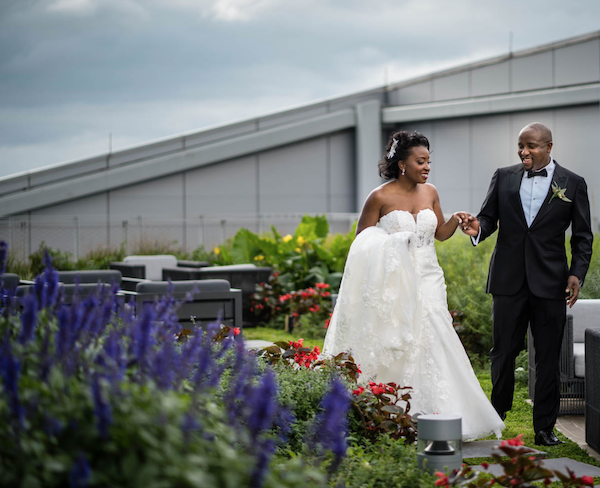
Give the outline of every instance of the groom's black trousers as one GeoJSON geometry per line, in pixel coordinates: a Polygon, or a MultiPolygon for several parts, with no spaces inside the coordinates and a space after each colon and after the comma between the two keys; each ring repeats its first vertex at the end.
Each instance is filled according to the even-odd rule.
{"type": "Polygon", "coordinates": [[[510,411],[513,401],[515,360],[520,351],[524,349],[525,338],[528,324],[531,324],[531,329],[534,340],[536,370],[535,399],[533,413],[533,424],[535,432],[553,428],[557,418],[560,404],[560,382],[559,359],[566,318],[566,303],[564,299],[545,299],[533,296],[526,283],[517,294],[508,296],[502,295],[493,295],[493,347],[490,354],[493,389],[491,399],[493,405],[499,413],[510,411]]]}

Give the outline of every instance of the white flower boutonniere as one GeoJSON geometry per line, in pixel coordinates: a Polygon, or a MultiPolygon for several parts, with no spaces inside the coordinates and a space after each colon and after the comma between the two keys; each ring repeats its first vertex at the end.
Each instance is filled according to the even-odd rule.
{"type": "Polygon", "coordinates": [[[565,196],[565,195],[567,188],[560,188],[557,183],[553,181],[551,186],[553,194],[550,199],[548,203],[549,203],[556,197],[566,202],[572,202],[572,200],[571,200],[565,196]]]}

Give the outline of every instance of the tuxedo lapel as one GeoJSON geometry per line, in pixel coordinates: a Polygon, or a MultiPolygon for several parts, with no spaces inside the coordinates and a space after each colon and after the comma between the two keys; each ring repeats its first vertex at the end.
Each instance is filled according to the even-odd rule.
{"type": "Polygon", "coordinates": [[[522,220],[525,225],[527,225],[520,196],[520,188],[523,176],[524,170],[523,165],[519,165],[513,169],[511,168],[508,179],[508,197],[512,205],[522,220]]]}
{"type": "Polygon", "coordinates": [[[531,226],[532,227],[544,217],[557,203],[559,199],[557,198],[552,198],[553,193],[552,188],[552,182],[554,182],[561,188],[567,188],[568,176],[562,167],[555,161],[555,168],[553,178],[546,197],[531,226]]]}

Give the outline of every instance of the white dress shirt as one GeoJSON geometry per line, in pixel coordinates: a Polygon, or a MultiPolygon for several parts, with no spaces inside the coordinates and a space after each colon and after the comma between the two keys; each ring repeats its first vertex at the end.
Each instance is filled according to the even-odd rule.
{"type": "MultiPolygon", "coordinates": [[[[528,227],[530,227],[538,213],[548,193],[552,181],[555,168],[555,164],[551,156],[549,163],[541,169],[546,169],[547,173],[547,177],[538,176],[528,177],[528,172],[524,171],[523,177],[521,182],[520,191],[520,198],[528,227]]],[[[481,227],[477,236],[471,238],[473,245],[478,245],[481,233],[481,227]]]]}

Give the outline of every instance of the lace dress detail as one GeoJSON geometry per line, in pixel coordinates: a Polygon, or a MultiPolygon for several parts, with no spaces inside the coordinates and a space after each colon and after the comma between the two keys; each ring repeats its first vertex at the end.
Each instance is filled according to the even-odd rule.
{"type": "Polygon", "coordinates": [[[446,287],[442,270],[438,263],[434,243],[437,218],[432,209],[423,209],[415,216],[405,211],[395,210],[383,216],[375,227],[369,227],[358,235],[349,252],[337,302],[326,337],[323,354],[329,356],[345,351],[350,351],[363,372],[361,381],[395,382],[413,388],[411,404],[413,412],[458,414],[463,418],[463,439],[474,439],[494,433],[499,436],[504,425],[481,389],[462,345],[452,326],[452,320],[447,307],[446,287]]]}

